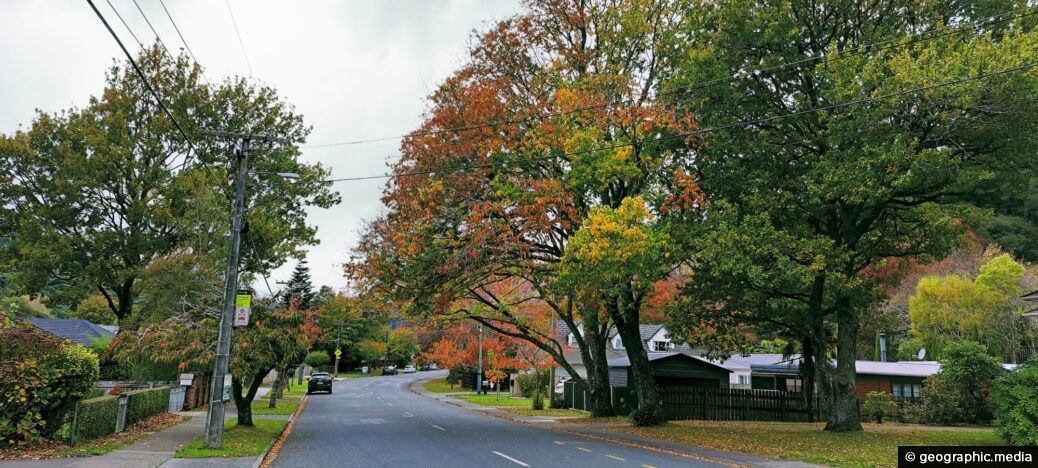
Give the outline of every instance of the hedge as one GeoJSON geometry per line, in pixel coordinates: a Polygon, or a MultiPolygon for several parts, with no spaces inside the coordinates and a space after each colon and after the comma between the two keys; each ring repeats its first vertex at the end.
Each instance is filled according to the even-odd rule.
{"type": "Polygon", "coordinates": [[[103,396],[101,397],[81,401],[75,416],[74,433],[71,437],[73,442],[101,437],[115,432],[118,415],[118,396],[103,396]]]}
{"type": "Polygon", "coordinates": [[[127,403],[126,427],[153,415],[163,413],[168,410],[170,395],[170,387],[158,387],[160,388],[147,389],[132,391],[124,393],[129,399],[127,403]]]}

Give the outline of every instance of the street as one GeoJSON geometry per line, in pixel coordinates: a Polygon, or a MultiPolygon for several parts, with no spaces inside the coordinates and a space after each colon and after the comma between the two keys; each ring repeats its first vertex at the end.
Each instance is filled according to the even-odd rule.
{"type": "Polygon", "coordinates": [[[424,467],[441,466],[460,467],[513,466],[560,467],[591,466],[680,467],[717,465],[667,454],[590,439],[499,419],[413,393],[406,388],[416,380],[444,376],[445,371],[343,380],[335,382],[334,394],[312,394],[273,465],[277,467],[380,466],[400,467],[419,466],[424,467]]]}

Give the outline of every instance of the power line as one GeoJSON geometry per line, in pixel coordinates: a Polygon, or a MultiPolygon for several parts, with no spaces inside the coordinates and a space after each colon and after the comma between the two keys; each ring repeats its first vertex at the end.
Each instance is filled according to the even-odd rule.
{"type": "Polygon", "coordinates": [[[252,68],[251,63],[247,54],[245,46],[243,41],[232,9],[229,0],[225,0],[226,5],[232,21],[241,49],[249,70],[250,77],[253,77],[253,72],[252,68]]]}
{"type": "MultiPolygon", "coordinates": [[[[171,14],[165,5],[163,0],[159,0],[160,4],[165,12],[168,18],[173,26],[185,48],[195,64],[196,64],[200,64],[195,55],[192,51],[174,19],[172,18],[171,14]]],[[[212,85],[201,66],[199,65],[199,70],[203,78],[210,87],[212,87],[212,85]]]]}
{"type": "MultiPolygon", "coordinates": [[[[988,17],[979,24],[956,28],[948,27],[932,29],[906,41],[902,38],[893,38],[815,57],[810,57],[795,61],[748,71],[742,75],[752,76],[807,64],[821,64],[844,59],[868,52],[873,53],[907,46],[918,43],[965,32],[978,30],[982,27],[1002,22],[1038,14],[1038,6],[1032,6],[1002,13],[988,17]]],[[[565,111],[528,116],[511,119],[506,119],[444,129],[414,132],[408,134],[323,144],[303,145],[302,148],[317,148],[358,145],[379,142],[400,140],[404,138],[422,136],[432,136],[447,133],[459,133],[468,131],[540,120],[588,111],[615,105],[634,103],[637,99],[625,99],[578,107],[565,111]]],[[[735,74],[728,77],[712,79],[659,92],[658,96],[676,94],[698,90],[712,85],[730,82],[741,78],[735,74]]]]}
{"type": "MultiPolygon", "coordinates": [[[[145,47],[144,45],[138,38],[118,11],[111,2],[110,0],[106,0],[106,2],[129,33],[142,49],[145,47]]],[[[93,6],[92,2],[90,6],[93,6]]],[[[111,28],[108,29],[111,31],[111,28]]],[[[106,24],[107,27],[107,21],[106,24]]]]}
{"type": "Polygon", "coordinates": [[[555,155],[530,158],[525,161],[513,161],[461,166],[452,168],[405,172],[394,174],[333,179],[322,181],[328,183],[371,180],[376,179],[392,179],[416,175],[424,175],[518,164],[529,161],[544,160],[634,146],[638,144],[652,143],[681,138],[685,138],[701,134],[765,123],[786,118],[873,102],[879,100],[911,94],[955,85],[1019,71],[1024,71],[1038,66],[1038,62],[934,84],[885,94],[857,100],[841,102],[790,113],[742,121],[730,124],[700,129],[636,142],[622,143],[555,155]]]}
{"type": "Polygon", "coordinates": [[[160,108],[171,121],[181,135],[185,140],[189,147],[194,153],[199,154],[193,142],[188,136],[174,116],[164,104],[162,99],[158,93],[152,86],[132,56],[126,48],[121,40],[94,4],[92,0],[87,0],[88,3],[109,32],[116,41],[142,82],[149,92],[155,99],[160,108]]]}

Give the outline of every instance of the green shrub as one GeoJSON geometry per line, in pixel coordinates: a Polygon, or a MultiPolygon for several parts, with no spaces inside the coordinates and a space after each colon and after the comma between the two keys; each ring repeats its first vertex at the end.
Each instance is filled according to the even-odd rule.
{"type": "Polygon", "coordinates": [[[544,398],[543,391],[536,389],[531,392],[530,398],[532,399],[531,408],[534,410],[544,410],[544,398]]]}
{"type": "Polygon", "coordinates": [[[80,402],[74,420],[74,433],[71,437],[73,442],[92,439],[114,433],[116,429],[118,414],[118,406],[119,396],[104,396],[80,402]]]}
{"type": "Polygon", "coordinates": [[[864,414],[873,419],[878,423],[882,423],[883,417],[894,409],[895,406],[892,395],[886,392],[878,391],[870,391],[865,397],[862,407],[864,414]]]}
{"type": "Polygon", "coordinates": [[[0,447],[23,444],[52,436],[62,425],[74,407],[75,403],[87,395],[98,377],[98,357],[87,348],[61,339],[31,327],[17,327],[0,331],[0,447]]]}
{"type": "Polygon", "coordinates": [[[105,389],[97,387],[92,387],[88,392],[84,399],[89,399],[101,397],[105,395],[105,389]]]}
{"type": "Polygon", "coordinates": [[[992,409],[988,394],[995,380],[1006,372],[997,359],[987,354],[984,346],[972,341],[952,343],[945,348],[940,371],[925,381],[923,390],[924,400],[924,416],[927,423],[946,424],[962,423],[979,424],[991,423],[992,409]]]}
{"type": "Polygon", "coordinates": [[[535,372],[528,372],[520,373],[516,379],[520,392],[523,397],[531,397],[534,391],[538,390],[543,394],[544,390],[548,385],[550,376],[548,371],[539,371],[535,372]]]}
{"type": "Polygon", "coordinates": [[[156,414],[167,412],[169,403],[170,387],[161,387],[159,388],[139,390],[124,393],[128,397],[127,408],[126,425],[128,426],[141,420],[156,414]]]}
{"type": "Polygon", "coordinates": [[[994,407],[995,418],[994,423],[998,435],[1012,445],[1023,446],[1031,446],[1038,445],[1038,360],[1033,359],[1017,370],[1001,378],[995,382],[991,396],[994,407]]]}
{"type": "Polygon", "coordinates": [[[564,396],[562,394],[554,393],[553,391],[550,401],[550,408],[555,409],[562,409],[567,408],[564,396]]]}
{"type": "Polygon", "coordinates": [[[319,368],[319,367],[327,365],[331,363],[331,358],[326,351],[313,351],[308,353],[304,360],[306,364],[314,368],[319,368]]]}

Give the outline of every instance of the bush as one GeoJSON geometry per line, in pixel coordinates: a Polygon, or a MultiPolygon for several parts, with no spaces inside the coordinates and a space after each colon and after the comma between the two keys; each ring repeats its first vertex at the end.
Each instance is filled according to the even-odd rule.
{"type": "Polygon", "coordinates": [[[548,371],[544,370],[545,371],[525,372],[519,374],[516,379],[520,392],[523,397],[530,397],[535,390],[540,390],[543,395],[545,389],[549,383],[550,375],[548,371]]]}
{"type": "Polygon", "coordinates": [[[1038,360],[1033,359],[1015,371],[1005,376],[996,381],[991,395],[994,408],[996,433],[1010,444],[1020,446],[1031,446],[1038,445],[1038,360]]]}
{"type": "Polygon", "coordinates": [[[98,376],[98,357],[85,347],[68,342],[31,327],[17,327],[0,331],[0,447],[11,445],[20,445],[51,436],[59,429],[78,401],[88,394],[98,376]]]}
{"type": "Polygon", "coordinates": [[[892,395],[886,392],[878,391],[870,391],[865,397],[863,404],[863,410],[865,415],[873,419],[878,423],[882,423],[884,415],[892,411],[895,406],[892,395]]]}
{"type": "Polygon", "coordinates": [[[104,396],[106,392],[103,388],[95,387],[90,389],[84,399],[89,399],[96,398],[104,396]]]}
{"type": "Polygon", "coordinates": [[[985,348],[977,342],[966,341],[951,344],[945,348],[941,371],[926,380],[923,391],[924,397],[924,414],[927,423],[948,424],[960,423],[987,424],[992,420],[992,408],[988,394],[995,380],[1005,373],[998,360],[987,354],[985,348]]]}
{"type": "Polygon", "coordinates": [[[532,404],[531,406],[533,410],[544,410],[544,397],[543,392],[539,389],[534,389],[531,394],[530,398],[532,398],[532,404]]]}
{"type": "Polygon", "coordinates": [[[169,403],[170,387],[162,387],[158,388],[132,391],[125,394],[128,398],[127,407],[126,425],[128,426],[148,417],[153,415],[167,412],[169,403]]]}
{"type": "Polygon", "coordinates": [[[104,396],[98,398],[83,400],[78,407],[75,417],[75,422],[71,438],[73,442],[101,437],[115,432],[117,423],[119,397],[113,396],[104,396]]]}
{"type": "Polygon", "coordinates": [[[567,407],[563,394],[558,394],[553,392],[550,401],[550,407],[554,409],[563,409],[567,407]]]}
{"type": "Polygon", "coordinates": [[[308,353],[304,360],[306,364],[314,368],[319,368],[319,367],[327,365],[331,363],[331,358],[326,351],[313,351],[308,353]]]}

